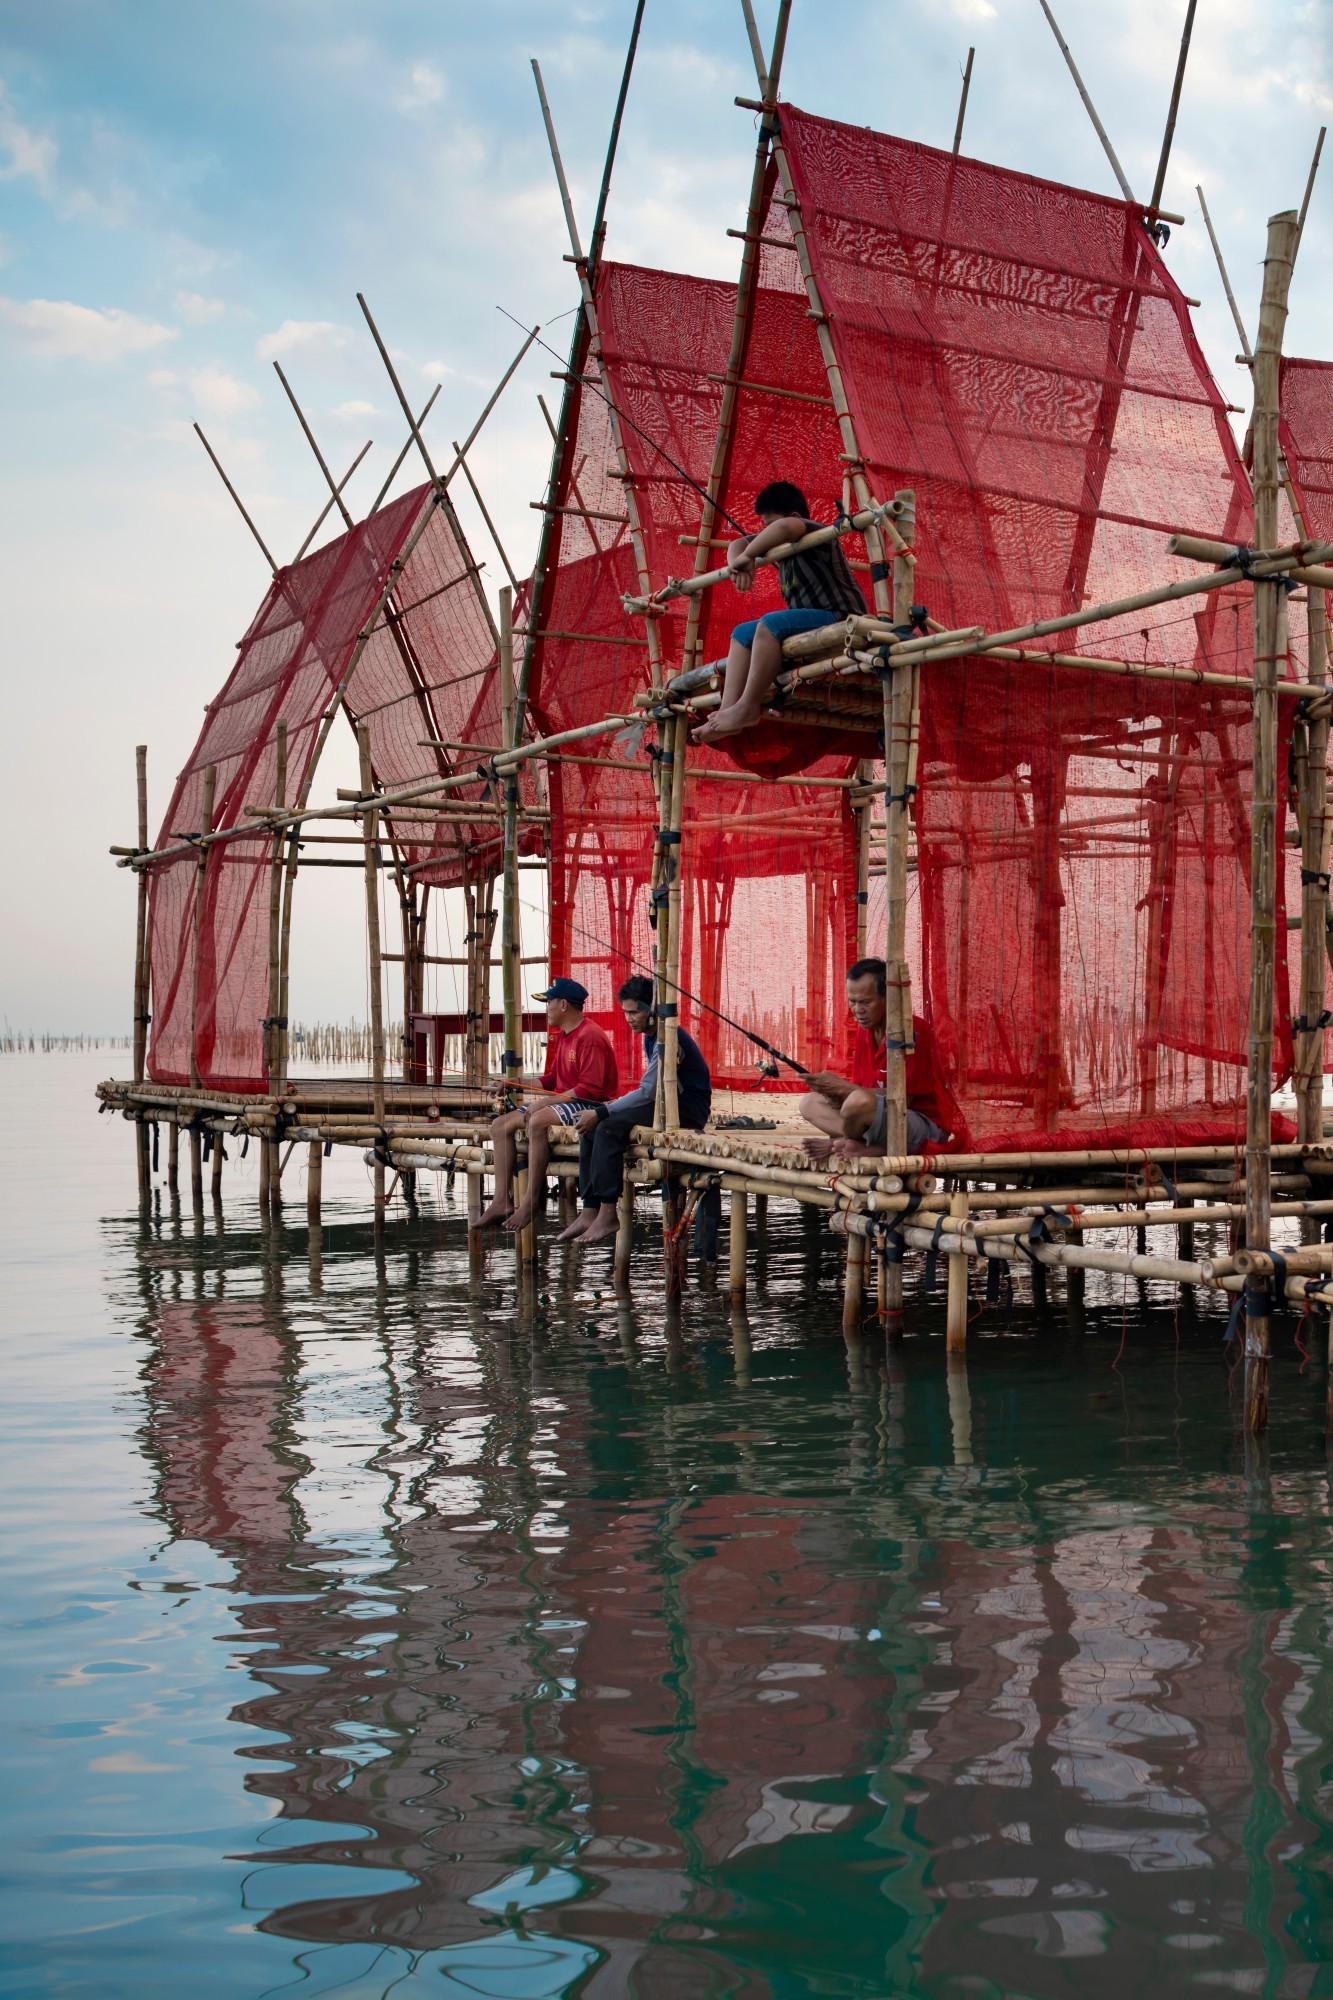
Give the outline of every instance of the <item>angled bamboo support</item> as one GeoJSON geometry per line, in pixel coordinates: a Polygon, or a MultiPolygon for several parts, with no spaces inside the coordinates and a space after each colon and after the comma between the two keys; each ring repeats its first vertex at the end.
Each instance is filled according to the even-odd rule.
{"type": "MultiPolygon", "coordinates": [[[[1254,584],[1254,723],[1251,834],[1251,952],[1248,1039],[1246,1144],[1246,1249],[1267,1252],[1271,1242],[1271,1121],[1273,1022],[1276,947],[1278,679],[1279,657],[1285,654],[1285,593],[1279,582],[1260,580],[1254,584]]],[[[1254,357],[1253,474],[1256,543],[1267,548],[1277,541],[1280,473],[1278,447],[1280,354],[1287,313],[1287,296],[1300,229],[1295,210],[1270,217],[1258,335],[1254,357]]],[[[1246,1285],[1246,1429],[1261,1432],[1267,1425],[1270,1306],[1268,1284],[1253,1279],[1246,1285]]]]}

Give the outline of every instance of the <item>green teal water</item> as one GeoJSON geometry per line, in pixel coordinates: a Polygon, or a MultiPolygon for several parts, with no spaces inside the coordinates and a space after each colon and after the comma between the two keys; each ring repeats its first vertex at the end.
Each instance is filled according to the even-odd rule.
{"type": "Polygon", "coordinates": [[[129,1129],[91,1111],[98,1058],[31,1056],[1,1067],[5,1250],[1,1995],[140,2000],[253,1996],[641,1996],[923,1996],[1332,1995],[1333,1598],[1323,1330],[1279,1328],[1268,1442],[1243,1448],[1219,1316],[1092,1279],[1083,1331],[1026,1300],[975,1319],[966,1372],[946,1371],[939,1306],[913,1308],[902,1344],[842,1342],[834,1248],[775,1207],[745,1315],[697,1281],[670,1318],[645,1205],[633,1307],[617,1304],[606,1256],[543,1250],[538,1290],[524,1298],[507,1246],[473,1267],[452,1197],[434,1192],[374,1257],[362,1166],[330,1161],[323,1240],[309,1244],[296,1162],[283,1232],[259,1231],[253,1157],[229,1165],[225,1213],[136,1215],[129,1129]]]}

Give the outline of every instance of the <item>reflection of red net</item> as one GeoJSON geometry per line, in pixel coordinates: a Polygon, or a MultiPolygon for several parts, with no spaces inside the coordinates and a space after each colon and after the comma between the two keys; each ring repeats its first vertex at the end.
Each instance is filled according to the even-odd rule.
{"type": "MultiPolygon", "coordinates": [[[[1133,210],[1122,204],[783,109],[782,125],[812,262],[876,498],[908,485],[918,494],[916,595],[942,624],[1005,628],[1198,572],[1163,549],[1173,528],[1242,541],[1252,530],[1249,486],[1179,292],[1133,210]]],[[[1165,1143],[1235,1137],[1242,1128],[1248,973],[1249,728],[1246,695],[980,658],[924,669],[914,950],[919,994],[978,1146],[1165,1143]]],[[[845,799],[792,783],[756,792],[702,779],[690,784],[684,863],[694,918],[684,982],[810,1062],[842,1040],[837,974],[852,935],[852,841],[845,799]]],[[[828,389],[785,206],[773,198],[760,227],[765,245],[724,505],[748,529],[753,495],[767,478],[793,477],[826,520],[843,497],[845,468],[828,389]]],[[[620,408],[700,480],[710,462],[735,297],[731,286],[608,266],[598,292],[609,381],[620,408]]],[[[653,810],[647,780],[588,772],[553,814],[555,937],[595,988],[601,1009],[627,950],[647,957],[644,910],[653,810]]],[[[616,602],[635,577],[625,528],[563,515],[555,629],[599,631],[619,647],[545,643],[540,700],[568,721],[625,698],[644,678],[640,636],[616,602]]],[[[1251,606],[1239,591],[1133,614],[1048,643],[1046,649],[1249,676],[1251,606]]],[[[700,499],[628,426],[624,436],[647,533],[650,583],[691,568],[700,499]]],[[[602,411],[587,393],[561,505],[623,514],[602,411]]],[[[811,762],[846,742],[772,721],[735,748],[750,767],[845,774],[848,762],[811,762]]],[[[748,598],[715,589],[706,608],[704,657],[721,655],[731,623],[777,604],[771,577],[748,598]]],[[[677,602],[661,622],[666,662],[679,662],[686,610],[677,602]]],[[[1285,965],[1279,965],[1278,1064],[1290,1066],[1285,965]]],[[[714,1057],[733,1058],[722,1032],[697,1013],[691,1022],[714,1057]]],[[[864,545],[846,544],[869,596],[864,545]]],[[[719,771],[732,761],[719,751],[695,767],[719,771]]]]}
{"type": "MultiPolygon", "coordinates": [[[[273,803],[278,722],[288,724],[287,801],[296,801],[316,751],[322,720],[397,559],[418,526],[430,493],[424,487],[409,493],[275,578],[173,794],[157,845],[165,846],[199,828],[205,768],[217,765],[214,826],[246,825],[246,805],[273,803]]],[[[388,607],[362,652],[345,698],[351,717],[368,725],[375,776],[389,788],[433,772],[470,767],[475,757],[420,747],[425,740],[498,745],[499,720],[493,632],[475,584],[475,569],[448,511],[437,508],[398,577],[388,607]]],[[[258,833],[212,846],[200,915],[199,977],[194,979],[195,899],[199,873],[193,853],[154,865],[151,877],[151,964],[154,1019],[149,1072],[160,1081],[189,1081],[191,1007],[200,1080],[217,1088],[257,1092],[266,1086],[264,1019],[269,1010],[269,891],[272,841],[258,833]]],[[[426,817],[398,821],[398,859],[428,882],[459,881],[464,862],[475,871],[494,864],[494,824],[441,826],[426,817]]],[[[462,795],[480,797],[479,783],[462,795]]]]}

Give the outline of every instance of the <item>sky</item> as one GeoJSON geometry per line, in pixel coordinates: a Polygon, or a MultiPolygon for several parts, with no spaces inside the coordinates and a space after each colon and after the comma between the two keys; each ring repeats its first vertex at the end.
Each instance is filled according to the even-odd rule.
{"type": "MultiPolygon", "coordinates": [[[[541,62],[581,224],[589,229],[633,0],[432,0],[170,0],[4,0],[0,7],[0,572],[4,583],[2,775],[13,844],[3,890],[0,1020],[25,1033],[126,1032],[130,1011],[134,885],[105,850],[134,839],[134,744],[148,743],[152,828],[268,581],[265,563],[192,433],[198,419],[278,559],[293,556],[323,503],[322,481],[272,369],[281,360],[330,461],[342,472],[367,438],[375,444],[348,491],[353,512],[370,504],[402,441],[389,386],[355,304],[364,291],[410,395],[442,387],[427,430],[438,459],[469,428],[520,341],[506,311],[566,346],[576,293],[528,58],[541,62]]],[[[1114,194],[1112,173],[1036,0],[940,0],[911,9],[886,0],[795,0],[782,94],[814,112],[949,146],[967,47],[977,49],[963,150],[1000,164],[1114,194]]],[[[1319,127],[1333,106],[1333,0],[1201,0],[1164,201],[1187,217],[1166,250],[1223,393],[1247,407],[1250,389],[1193,190],[1201,182],[1253,337],[1267,215],[1299,203],[1319,127]]],[[[713,276],[733,276],[754,145],[754,118],[731,101],[755,86],[739,0],[649,0],[609,213],[608,255],[713,276]]],[[[1056,13],[1137,196],[1151,192],[1184,15],[1183,0],[1057,0],[1056,13]]],[[[536,393],[552,394],[550,357],[533,349],[483,433],[471,461],[515,570],[531,566],[549,450],[536,393]]],[[[293,1013],[308,1020],[364,1015],[363,931],[354,870],[303,877],[294,946],[293,1013]]],[[[1333,356],[1333,147],[1329,150],[1295,271],[1287,351],[1333,356]]],[[[493,593],[504,573],[470,497],[457,505],[493,593]]],[[[321,797],[351,776],[346,746],[324,764],[321,797]]]]}

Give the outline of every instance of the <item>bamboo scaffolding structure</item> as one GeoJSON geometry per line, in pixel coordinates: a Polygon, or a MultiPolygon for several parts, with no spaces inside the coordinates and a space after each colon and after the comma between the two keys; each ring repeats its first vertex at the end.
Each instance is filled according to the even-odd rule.
{"type": "Polygon", "coordinates": [[[198,1058],[198,1020],[199,964],[203,933],[203,904],[207,879],[208,837],[212,830],[217,770],[215,765],[209,763],[203,774],[202,801],[193,918],[193,944],[190,992],[190,1051],[189,1064],[191,1085],[198,1086],[200,1082],[198,1058]]]}
{"type": "Polygon", "coordinates": [[[518,592],[519,581],[514,571],[477,482],[466,459],[462,446],[454,439],[453,447],[461,470],[508,578],[511,591],[518,592]]]}
{"type": "MultiPolygon", "coordinates": [[[[1285,658],[1285,595],[1279,583],[1259,582],[1254,585],[1254,732],[1251,825],[1251,948],[1247,1080],[1245,1243],[1249,1250],[1267,1251],[1270,1245],[1272,1052],[1276,935],[1277,678],[1280,649],[1285,658]]],[[[1298,239],[1298,216],[1289,210],[1270,218],[1258,334],[1254,358],[1253,469],[1256,541],[1266,547],[1277,539],[1279,478],[1278,456],[1279,368],[1289,285],[1298,239]]],[[[1270,1314],[1267,1287],[1253,1281],[1246,1287],[1246,1429],[1255,1434],[1267,1425],[1270,1314]]]]}
{"type": "MultiPolygon", "coordinates": [[[[501,965],[504,1023],[504,1051],[501,1058],[503,1072],[516,1074],[522,1067],[522,1012],[520,982],[521,935],[517,875],[517,815],[519,795],[517,776],[509,771],[503,789],[505,815],[502,872],[501,942],[501,965]]],[[[503,750],[516,751],[517,708],[513,662],[512,593],[506,588],[500,595],[500,625],[499,668],[503,750]]]]}

